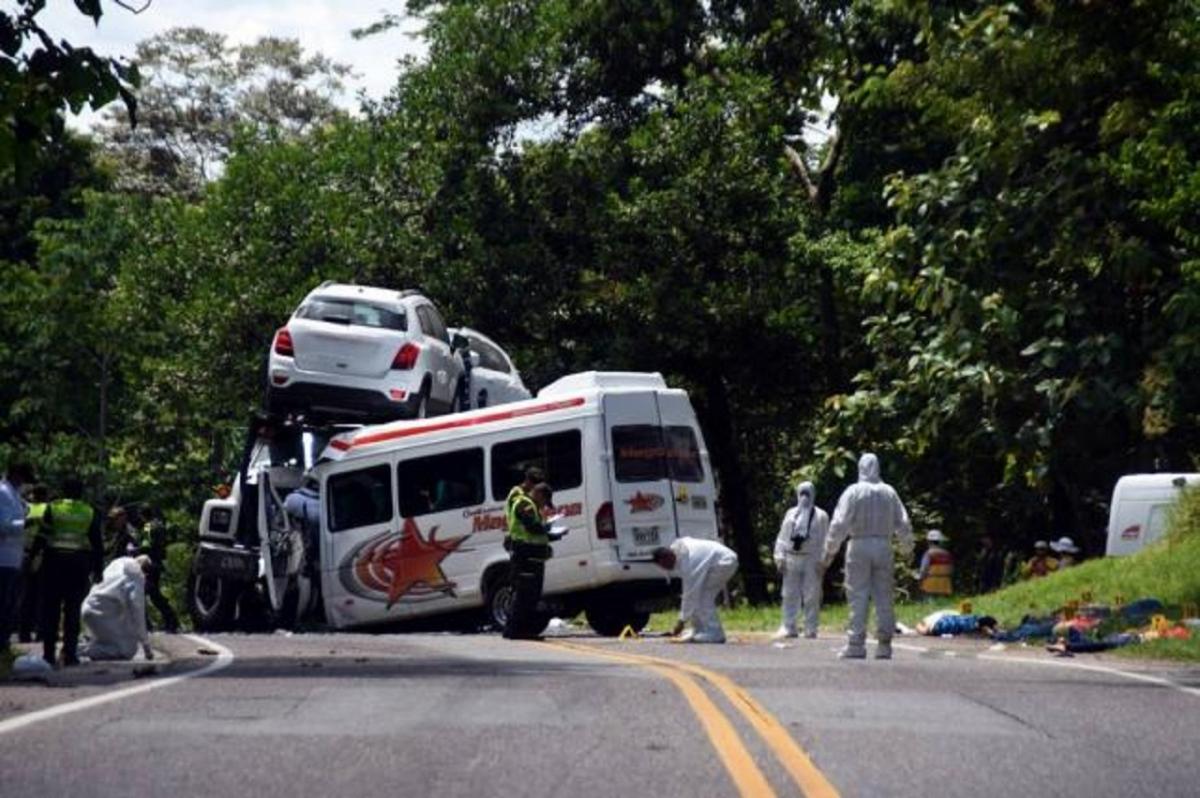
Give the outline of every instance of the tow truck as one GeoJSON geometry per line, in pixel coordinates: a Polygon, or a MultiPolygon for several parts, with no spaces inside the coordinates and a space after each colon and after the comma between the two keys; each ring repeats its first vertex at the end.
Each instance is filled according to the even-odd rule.
{"type": "Polygon", "coordinates": [[[308,573],[304,533],[292,523],[283,507],[287,495],[301,486],[303,477],[332,437],[356,429],[359,425],[311,422],[302,416],[259,415],[252,419],[238,469],[225,494],[205,503],[199,523],[199,544],[189,573],[187,604],[195,628],[202,631],[251,630],[294,626],[299,619],[321,611],[318,590],[319,574],[308,573]]]}

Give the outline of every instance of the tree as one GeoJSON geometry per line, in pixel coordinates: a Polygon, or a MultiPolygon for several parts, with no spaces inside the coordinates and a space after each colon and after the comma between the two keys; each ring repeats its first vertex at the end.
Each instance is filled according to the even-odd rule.
{"type": "Polygon", "coordinates": [[[230,46],[223,34],[193,28],[173,28],[138,44],[135,59],[144,77],[140,93],[140,124],[132,127],[120,115],[110,114],[98,134],[118,162],[120,188],[157,195],[177,193],[194,198],[219,173],[241,129],[261,137],[275,131],[291,137],[301,136],[341,115],[334,101],[350,68],[318,54],[307,56],[296,40],[264,37],[249,45],[230,46]]]}
{"type": "MultiPolygon", "coordinates": [[[[15,10],[0,11],[0,121],[0,179],[7,180],[11,169],[22,182],[41,149],[61,137],[64,111],[79,112],[85,104],[97,110],[120,97],[125,104],[130,124],[134,122],[137,105],[133,92],[138,82],[138,74],[135,68],[121,60],[99,56],[89,48],[75,48],[65,41],[56,42],[39,24],[37,17],[45,7],[45,0],[17,0],[15,10]]],[[[78,10],[98,23],[103,12],[100,0],[75,0],[78,10]]]]}

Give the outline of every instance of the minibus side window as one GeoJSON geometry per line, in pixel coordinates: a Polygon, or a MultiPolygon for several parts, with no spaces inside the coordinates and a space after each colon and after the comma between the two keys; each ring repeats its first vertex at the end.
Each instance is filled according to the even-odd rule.
{"type": "Polygon", "coordinates": [[[583,483],[581,434],[579,430],[569,430],[561,432],[519,439],[496,444],[492,449],[492,498],[500,502],[505,499],[512,487],[523,482],[525,468],[540,467],[545,473],[548,481],[554,491],[566,490],[578,487],[583,483]]]}
{"type": "Polygon", "coordinates": [[[484,503],[483,451],[480,447],[411,459],[397,465],[397,481],[401,517],[410,518],[484,503]]]}
{"type": "Polygon", "coordinates": [[[664,430],[667,468],[670,478],[675,481],[696,483],[704,481],[704,472],[696,437],[692,428],[688,426],[666,426],[664,430]]]}
{"type": "Polygon", "coordinates": [[[332,532],[390,522],[394,513],[391,489],[390,469],[387,463],[362,469],[344,472],[331,476],[327,483],[328,497],[329,528],[332,532]]]}
{"type": "Polygon", "coordinates": [[[656,425],[627,425],[612,427],[612,443],[614,454],[615,474],[617,481],[622,483],[633,482],[658,481],[666,478],[666,469],[664,460],[663,429],[656,425]]]}

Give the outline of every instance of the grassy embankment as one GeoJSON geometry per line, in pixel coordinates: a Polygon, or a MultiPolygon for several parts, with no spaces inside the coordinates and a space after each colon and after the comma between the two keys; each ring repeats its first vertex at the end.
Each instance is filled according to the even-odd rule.
{"type": "MultiPolygon", "coordinates": [[[[907,602],[897,605],[897,620],[910,626],[935,609],[957,607],[961,600],[970,600],[976,613],[992,615],[1005,627],[1016,626],[1025,614],[1045,615],[1073,601],[1082,601],[1088,595],[1099,604],[1154,596],[1168,606],[1167,617],[1177,620],[1182,605],[1200,605],[1200,490],[1192,490],[1182,498],[1173,515],[1167,539],[1135,555],[1121,558],[1098,558],[1045,578],[1017,583],[990,594],[960,597],[936,603],[907,602]]],[[[1158,640],[1117,650],[1122,656],[1200,661],[1200,634],[1187,641],[1158,640]]],[[[759,607],[742,606],[722,611],[722,618],[728,630],[769,632],[778,627],[780,616],[778,605],[759,607]]],[[[827,630],[843,630],[848,615],[845,603],[824,606],[821,626],[827,630]]],[[[670,630],[676,618],[674,613],[660,613],[652,618],[651,630],[670,630]]]]}

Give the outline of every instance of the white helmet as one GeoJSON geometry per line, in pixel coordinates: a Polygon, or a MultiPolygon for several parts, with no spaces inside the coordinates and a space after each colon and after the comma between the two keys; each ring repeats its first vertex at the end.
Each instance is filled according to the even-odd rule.
{"type": "Polygon", "coordinates": [[[947,541],[947,539],[939,529],[931,529],[926,537],[928,543],[943,543],[947,541]]]}
{"type": "Polygon", "coordinates": [[[1050,543],[1050,548],[1057,553],[1066,553],[1075,554],[1080,551],[1071,538],[1064,536],[1057,541],[1050,543]]]}

